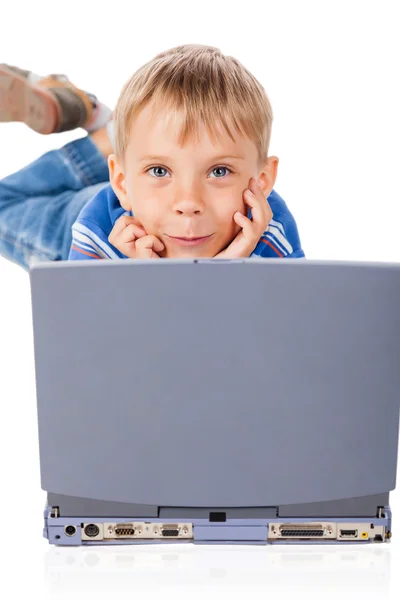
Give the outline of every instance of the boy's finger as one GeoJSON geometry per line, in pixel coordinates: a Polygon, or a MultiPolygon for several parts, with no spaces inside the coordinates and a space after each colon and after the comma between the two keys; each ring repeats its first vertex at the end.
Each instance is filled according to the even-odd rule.
{"type": "Polygon", "coordinates": [[[253,192],[254,196],[260,200],[263,204],[262,203],[263,208],[266,204],[269,207],[268,199],[266,198],[264,193],[260,186],[258,184],[257,180],[254,178],[250,178],[249,184],[249,188],[251,192],[253,192]]]}
{"type": "Polygon", "coordinates": [[[132,259],[137,258],[137,254],[135,242],[127,242],[129,243],[122,244],[118,247],[116,246],[119,251],[127,257],[132,259]]]}
{"type": "Polygon", "coordinates": [[[244,197],[245,202],[252,210],[252,220],[255,224],[259,226],[260,230],[264,231],[272,218],[273,214],[269,204],[267,200],[265,199],[264,194],[260,189],[256,196],[251,194],[246,190],[244,197]]]}
{"type": "Polygon", "coordinates": [[[253,193],[253,195],[261,200],[261,198],[264,198],[264,194],[258,184],[257,180],[253,177],[251,177],[249,181],[248,189],[253,193]]]}
{"type": "Polygon", "coordinates": [[[149,236],[146,236],[150,238],[152,249],[153,249],[157,252],[161,252],[165,247],[163,243],[162,243],[160,239],[153,235],[149,236]]]}
{"type": "Polygon", "coordinates": [[[155,236],[151,235],[148,235],[137,240],[136,244],[136,248],[137,258],[159,258],[157,252],[161,252],[164,248],[164,244],[155,236]]]}
{"type": "Polygon", "coordinates": [[[128,242],[133,241],[140,238],[145,236],[146,234],[141,228],[133,224],[129,224],[123,229],[119,235],[119,240],[124,243],[128,242]]]}
{"type": "Polygon", "coordinates": [[[264,221],[263,205],[264,199],[259,199],[261,198],[254,195],[247,189],[244,195],[244,200],[247,205],[251,208],[252,217],[252,221],[258,224],[264,221]]]}
{"type": "Polygon", "coordinates": [[[116,235],[117,235],[122,231],[128,226],[130,225],[134,225],[142,229],[143,232],[146,233],[144,229],[141,226],[139,222],[135,218],[128,215],[122,215],[122,216],[118,218],[114,225],[113,230],[116,235]]]}
{"type": "Polygon", "coordinates": [[[234,219],[237,224],[242,228],[243,235],[247,243],[248,242],[252,242],[256,236],[254,228],[253,222],[241,213],[237,211],[234,215],[234,219]]]}
{"type": "Polygon", "coordinates": [[[113,245],[124,255],[129,258],[136,258],[136,241],[134,240],[127,241],[125,242],[118,238],[114,243],[113,245]]]}

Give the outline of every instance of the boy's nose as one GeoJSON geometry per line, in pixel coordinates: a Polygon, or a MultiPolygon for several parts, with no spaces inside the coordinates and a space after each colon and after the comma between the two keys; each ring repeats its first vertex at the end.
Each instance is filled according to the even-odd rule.
{"type": "Polygon", "coordinates": [[[190,197],[186,195],[186,196],[180,198],[175,200],[173,204],[173,209],[176,214],[193,216],[194,215],[201,215],[204,211],[204,204],[201,200],[194,197],[190,197]]]}

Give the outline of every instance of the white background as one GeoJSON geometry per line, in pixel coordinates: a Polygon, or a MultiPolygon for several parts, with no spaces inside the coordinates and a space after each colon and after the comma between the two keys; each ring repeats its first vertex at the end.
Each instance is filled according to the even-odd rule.
{"type": "MultiPolygon", "coordinates": [[[[0,60],[42,73],[66,73],[77,86],[93,92],[112,107],[126,78],[161,50],[185,43],[199,43],[217,46],[225,53],[237,57],[264,84],[273,106],[274,120],[270,153],[281,158],[275,188],[287,202],[296,219],[307,258],[324,259],[400,261],[399,218],[400,99],[399,88],[399,0],[308,1],[178,2],[79,1],[47,2],[37,0],[31,3],[9,2],[1,10],[0,60]]],[[[400,514],[399,491],[390,494],[395,516],[393,544],[381,546],[328,548],[176,547],[149,548],[61,549],[50,547],[41,537],[42,517],[45,495],[40,488],[29,276],[15,265],[0,259],[0,414],[1,521],[0,566],[2,590],[11,598],[28,594],[52,598],[72,594],[76,599],[92,593],[100,597],[130,593],[147,597],[158,591],[169,597],[204,596],[297,596],[310,598],[395,598],[399,590],[400,532],[397,519],[400,514]]],[[[0,178],[18,169],[44,152],[85,134],[82,130],[54,136],[39,136],[21,124],[0,124],[0,178]]]]}

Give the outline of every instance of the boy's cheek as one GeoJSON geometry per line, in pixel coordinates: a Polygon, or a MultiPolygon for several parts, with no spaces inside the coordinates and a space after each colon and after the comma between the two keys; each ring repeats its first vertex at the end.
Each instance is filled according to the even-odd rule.
{"type": "Polygon", "coordinates": [[[155,220],[155,215],[153,215],[151,210],[146,210],[142,203],[138,202],[132,202],[132,212],[134,216],[145,230],[147,234],[152,235],[156,235],[157,232],[157,228],[155,220]]]}
{"type": "Polygon", "coordinates": [[[219,252],[225,249],[235,238],[240,231],[241,230],[240,226],[236,224],[237,223],[233,221],[233,216],[232,218],[232,224],[229,229],[225,232],[225,235],[221,236],[219,246],[217,250],[219,252]]]}
{"type": "Polygon", "coordinates": [[[248,209],[247,205],[245,204],[243,199],[242,199],[235,205],[237,206],[233,207],[232,218],[233,220],[233,215],[238,211],[245,215],[247,215],[248,209]]]}

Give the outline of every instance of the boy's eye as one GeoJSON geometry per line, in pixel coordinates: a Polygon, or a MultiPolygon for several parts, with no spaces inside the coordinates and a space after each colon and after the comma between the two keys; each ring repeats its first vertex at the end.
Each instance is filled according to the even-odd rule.
{"type": "MultiPolygon", "coordinates": [[[[228,167],[222,166],[216,166],[212,171],[212,173],[215,172],[219,171],[219,173],[226,171],[229,171],[231,174],[232,172],[228,167]]],[[[222,175],[217,175],[216,178],[223,178],[224,174],[223,172],[222,175]]]]}
{"type": "MultiPolygon", "coordinates": [[[[153,176],[157,178],[165,178],[162,172],[168,172],[167,169],[161,166],[155,166],[148,169],[147,172],[151,172],[153,171],[153,176]],[[154,173],[155,171],[157,174],[154,173]]],[[[223,178],[226,171],[233,172],[228,167],[222,166],[217,166],[210,172],[212,173],[217,172],[217,176],[212,178],[223,178]]]]}
{"type": "MultiPolygon", "coordinates": [[[[161,171],[167,171],[164,167],[160,166],[156,166],[148,169],[147,172],[150,172],[155,170],[159,172],[158,173],[161,171]]],[[[164,178],[161,173],[161,176],[157,175],[153,175],[157,178],[164,178]]]]}

